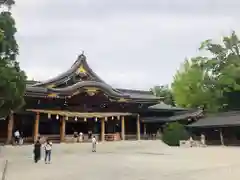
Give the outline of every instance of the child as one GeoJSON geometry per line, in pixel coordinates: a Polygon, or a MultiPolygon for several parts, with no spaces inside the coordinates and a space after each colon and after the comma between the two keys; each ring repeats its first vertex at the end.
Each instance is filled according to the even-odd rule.
{"type": "Polygon", "coordinates": [[[52,144],[52,143],[48,138],[45,144],[45,164],[50,163],[51,159],[52,144]]]}
{"type": "Polygon", "coordinates": [[[97,142],[95,136],[93,136],[92,141],[92,152],[96,152],[96,144],[97,142]]]}

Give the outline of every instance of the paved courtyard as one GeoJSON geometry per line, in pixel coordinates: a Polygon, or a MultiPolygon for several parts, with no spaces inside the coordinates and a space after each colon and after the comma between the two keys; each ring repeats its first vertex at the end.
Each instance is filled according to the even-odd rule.
{"type": "Polygon", "coordinates": [[[225,179],[238,180],[240,177],[240,165],[239,158],[240,148],[235,147],[218,147],[196,148],[172,148],[165,145],[159,141],[128,141],[124,142],[109,142],[98,144],[97,153],[91,153],[91,144],[56,144],[53,148],[53,159],[52,164],[46,164],[42,161],[35,165],[32,160],[32,146],[12,147],[5,147],[1,150],[0,157],[0,170],[3,169],[4,160],[8,159],[9,163],[6,180],[15,180],[19,179],[24,180],[80,180],[146,180],[175,180],[180,178],[186,180],[227,180],[225,179]]]}

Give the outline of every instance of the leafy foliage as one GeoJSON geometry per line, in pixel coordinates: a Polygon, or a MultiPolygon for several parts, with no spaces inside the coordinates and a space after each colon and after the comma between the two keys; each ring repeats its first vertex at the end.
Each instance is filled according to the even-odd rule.
{"type": "Polygon", "coordinates": [[[162,137],[162,141],[171,146],[178,146],[180,140],[185,140],[189,139],[189,135],[187,131],[186,130],[183,125],[177,122],[172,122],[174,123],[170,123],[164,128],[162,137]]]}
{"type": "MultiPolygon", "coordinates": [[[[20,70],[19,64],[16,60],[16,56],[17,56],[19,52],[17,43],[15,38],[15,34],[17,30],[15,26],[15,22],[11,14],[11,12],[7,11],[2,11],[0,14],[0,116],[4,116],[8,114],[12,110],[16,110],[23,105],[24,101],[24,96],[26,84],[26,77],[24,71],[20,70]]],[[[10,3],[10,1],[7,2],[10,3]]],[[[10,4],[5,4],[8,5],[10,4]]]]}
{"type": "Polygon", "coordinates": [[[240,108],[240,103],[234,102],[234,104],[232,100],[240,96],[240,48],[240,42],[235,32],[231,32],[233,33],[228,37],[223,37],[221,44],[216,44],[211,41],[213,40],[207,40],[202,43],[199,49],[206,51],[211,55],[208,57],[194,57],[189,60],[186,60],[182,67],[176,74],[174,78],[174,82],[172,84],[172,88],[175,100],[178,105],[186,107],[196,107],[203,106],[210,110],[220,110],[226,108],[240,108]]]}
{"type": "Polygon", "coordinates": [[[189,60],[185,60],[185,61],[181,68],[176,74],[174,78],[174,80],[172,84],[172,89],[175,100],[177,104],[178,105],[182,107],[191,108],[204,107],[213,110],[217,109],[217,97],[220,94],[216,92],[214,88],[211,88],[211,80],[204,68],[203,68],[201,63],[205,61],[206,60],[201,57],[197,57],[189,60]]]}
{"type": "Polygon", "coordinates": [[[149,90],[152,91],[157,97],[161,97],[163,98],[163,102],[166,104],[170,105],[175,106],[175,105],[172,92],[170,88],[169,89],[168,85],[165,85],[161,86],[155,86],[149,90]]]}

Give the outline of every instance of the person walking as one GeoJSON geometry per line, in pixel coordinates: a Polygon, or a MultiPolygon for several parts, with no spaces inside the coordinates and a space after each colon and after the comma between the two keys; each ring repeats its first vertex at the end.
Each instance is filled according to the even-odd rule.
{"type": "Polygon", "coordinates": [[[97,141],[95,136],[93,136],[92,139],[92,152],[96,152],[96,147],[97,141]]]}
{"type": "Polygon", "coordinates": [[[45,144],[45,164],[50,164],[51,160],[52,145],[52,143],[48,138],[45,144]]]}
{"type": "Polygon", "coordinates": [[[35,142],[34,147],[33,154],[34,152],[34,162],[36,163],[40,160],[41,156],[41,147],[40,138],[37,138],[39,139],[35,142]]]}
{"type": "Polygon", "coordinates": [[[20,134],[19,130],[16,130],[14,133],[14,138],[15,144],[19,145],[20,139],[20,134]]]}

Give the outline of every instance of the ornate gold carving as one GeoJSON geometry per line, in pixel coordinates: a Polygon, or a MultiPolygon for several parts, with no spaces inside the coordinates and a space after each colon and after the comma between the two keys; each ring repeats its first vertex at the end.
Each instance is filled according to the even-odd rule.
{"type": "Polygon", "coordinates": [[[55,93],[52,93],[48,94],[48,97],[57,97],[57,94],[55,93]]]}
{"type": "Polygon", "coordinates": [[[85,88],[85,90],[89,96],[93,96],[98,93],[98,89],[93,87],[89,87],[85,88]]]}
{"type": "Polygon", "coordinates": [[[93,96],[97,94],[99,91],[99,89],[94,87],[86,87],[85,90],[89,96],[93,96]]]}
{"type": "Polygon", "coordinates": [[[81,74],[81,73],[85,74],[87,72],[84,68],[82,64],[78,69],[76,73],[77,74],[81,74]]]}
{"type": "Polygon", "coordinates": [[[121,98],[116,101],[120,102],[127,102],[128,100],[124,98],[121,98]]]}
{"type": "Polygon", "coordinates": [[[78,91],[75,92],[71,95],[74,96],[80,93],[79,89],[78,91]]]}
{"type": "Polygon", "coordinates": [[[93,92],[89,91],[91,92],[87,91],[87,93],[89,96],[93,96],[97,93],[93,92]]]}
{"type": "Polygon", "coordinates": [[[95,94],[98,90],[98,88],[92,87],[87,87],[85,88],[87,92],[95,92],[95,94]]]}
{"type": "Polygon", "coordinates": [[[52,88],[56,85],[54,84],[50,84],[46,87],[48,88],[52,88]]]}

